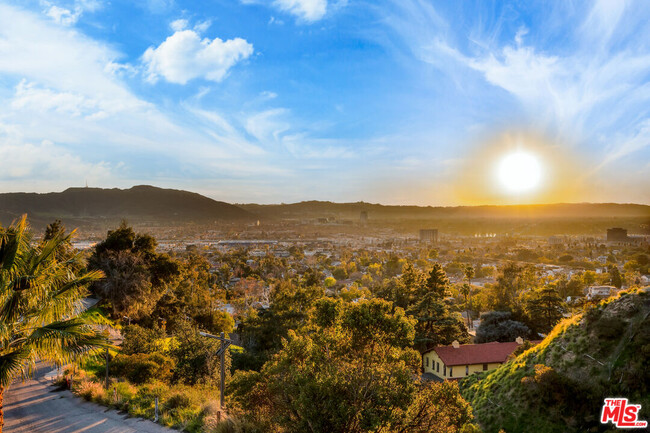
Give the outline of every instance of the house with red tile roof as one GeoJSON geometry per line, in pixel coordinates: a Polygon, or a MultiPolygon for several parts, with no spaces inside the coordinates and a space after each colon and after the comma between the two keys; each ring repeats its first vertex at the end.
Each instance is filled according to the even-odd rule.
{"type": "Polygon", "coordinates": [[[431,374],[442,380],[459,379],[470,375],[479,372],[492,370],[505,363],[509,355],[513,353],[523,343],[523,339],[517,338],[516,342],[493,342],[481,344],[473,344],[461,345],[455,340],[451,346],[438,346],[422,354],[423,360],[423,369],[425,374],[431,374]]]}

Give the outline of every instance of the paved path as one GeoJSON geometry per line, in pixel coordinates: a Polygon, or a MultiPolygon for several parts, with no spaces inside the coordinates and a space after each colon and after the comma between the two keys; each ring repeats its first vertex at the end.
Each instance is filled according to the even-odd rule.
{"type": "Polygon", "coordinates": [[[136,418],[128,418],[125,414],[88,402],[76,397],[69,391],[60,391],[50,385],[50,381],[44,376],[51,371],[51,367],[39,365],[33,379],[27,381],[23,383],[19,381],[11,385],[4,397],[5,432],[18,433],[131,433],[139,432],[150,433],[174,433],[174,430],[168,429],[149,421],[136,418]]]}

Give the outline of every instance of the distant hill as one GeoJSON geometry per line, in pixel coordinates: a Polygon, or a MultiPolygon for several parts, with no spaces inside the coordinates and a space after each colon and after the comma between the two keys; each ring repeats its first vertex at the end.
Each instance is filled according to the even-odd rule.
{"type": "Polygon", "coordinates": [[[600,425],[599,418],[604,400],[608,397],[626,397],[631,404],[642,404],[639,420],[650,420],[650,286],[625,292],[590,309],[584,314],[561,322],[541,343],[495,370],[468,377],[460,382],[461,393],[472,405],[473,413],[486,433],[497,433],[501,428],[509,433],[526,432],[550,433],[607,432],[618,431],[611,425],[600,425]]]}
{"type": "Polygon", "coordinates": [[[331,216],[342,218],[358,218],[361,211],[367,211],[370,218],[382,219],[407,218],[414,219],[447,218],[515,218],[519,219],[562,218],[607,218],[650,217],[650,206],[637,204],[597,203],[570,203],[531,205],[505,205],[440,207],[424,206],[404,206],[375,204],[362,202],[350,203],[336,203],[325,201],[305,201],[300,203],[267,205],[249,204],[240,204],[242,208],[264,217],[279,218],[314,218],[331,216]]]}
{"type": "Polygon", "coordinates": [[[125,218],[130,221],[155,221],[162,222],[181,221],[202,223],[223,220],[232,220],[253,219],[250,213],[236,206],[208,198],[199,194],[180,190],[156,188],[152,186],[140,185],[128,189],[70,188],[62,192],[41,194],[35,193],[0,193],[0,221],[5,225],[26,212],[32,224],[48,223],[56,218],[78,222],[104,220],[111,220],[125,218]]]}

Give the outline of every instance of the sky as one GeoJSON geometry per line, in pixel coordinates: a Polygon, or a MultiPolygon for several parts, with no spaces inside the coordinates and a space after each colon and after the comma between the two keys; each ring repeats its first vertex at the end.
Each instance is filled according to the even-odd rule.
{"type": "Polygon", "coordinates": [[[645,0],[577,1],[273,0],[0,0],[0,192],[32,191],[46,192],[81,186],[126,188],[141,184],[195,191],[216,199],[236,203],[286,203],[304,200],[361,201],[394,204],[445,205],[574,202],[630,202],[650,204],[650,6],[645,0]],[[524,191],[499,184],[504,157],[522,151],[536,159],[541,174],[537,187],[524,191]]]}

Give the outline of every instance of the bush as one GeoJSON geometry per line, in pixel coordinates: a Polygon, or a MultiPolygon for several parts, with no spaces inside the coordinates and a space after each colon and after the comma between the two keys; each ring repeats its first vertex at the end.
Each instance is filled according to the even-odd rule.
{"type": "Polygon", "coordinates": [[[87,401],[92,401],[100,403],[106,401],[106,392],[101,384],[94,382],[83,380],[77,382],[78,385],[74,386],[73,391],[82,398],[87,401]]]}
{"type": "Polygon", "coordinates": [[[163,405],[163,409],[167,411],[167,410],[180,409],[189,407],[191,404],[191,399],[185,394],[181,392],[176,392],[178,393],[173,394],[165,401],[163,405]]]}
{"type": "Polygon", "coordinates": [[[161,351],[161,346],[165,344],[161,340],[165,339],[165,333],[160,327],[155,327],[152,329],[142,327],[138,325],[130,325],[125,327],[123,332],[124,340],[122,344],[122,353],[126,355],[131,355],[137,353],[143,353],[148,354],[161,351]]]}
{"type": "Polygon", "coordinates": [[[495,341],[502,342],[513,342],[517,337],[528,338],[535,338],[536,336],[525,324],[511,319],[512,314],[508,312],[500,312],[497,311],[484,314],[481,318],[481,324],[477,330],[475,343],[486,343],[495,341]]]}
{"type": "Polygon", "coordinates": [[[109,371],[115,376],[124,378],[135,385],[149,382],[155,379],[163,381],[169,381],[172,375],[172,371],[174,367],[174,360],[168,357],[158,353],[147,354],[141,353],[137,353],[132,355],[119,354],[110,364],[109,371]]]}

